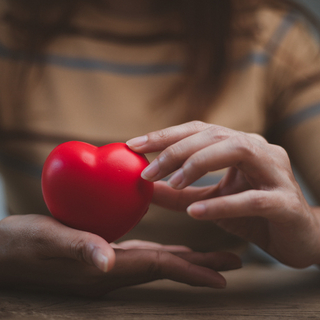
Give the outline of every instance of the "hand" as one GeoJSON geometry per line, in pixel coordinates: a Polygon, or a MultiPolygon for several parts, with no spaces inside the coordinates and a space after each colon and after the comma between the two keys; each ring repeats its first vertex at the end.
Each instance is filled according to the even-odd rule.
{"type": "Polygon", "coordinates": [[[67,293],[89,296],[98,296],[120,287],[138,284],[164,278],[197,286],[204,286],[216,288],[221,288],[225,286],[225,279],[214,270],[227,270],[241,267],[241,260],[234,255],[227,253],[201,253],[191,252],[188,248],[177,246],[162,246],[154,243],[134,241],[111,245],[97,235],[73,229],[63,225],[51,217],[36,215],[28,215],[24,216],[10,216],[0,221],[0,287],[6,287],[40,291],[49,291],[67,293]],[[176,254],[170,253],[171,248],[176,254]]]}
{"type": "Polygon", "coordinates": [[[254,134],[248,134],[217,126],[196,121],[172,127],[130,140],[126,143],[133,151],[144,153],[163,151],[144,171],[141,176],[150,181],[156,181],[174,172],[167,184],[160,181],[155,183],[154,203],[175,210],[186,210],[194,219],[213,220],[225,230],[256,244],[280,261],[288,265],[301,268],[320,262],[320,235],[319,209],[310,208],[303,196],[298,184],[294,177],[288,156],[284,149],[279,146],[270,144],[261,136],[254,134]],[[228,168],[227,173],[217,185],[199,188],[187,186],[210,171],[218,170],[228,168]]]}

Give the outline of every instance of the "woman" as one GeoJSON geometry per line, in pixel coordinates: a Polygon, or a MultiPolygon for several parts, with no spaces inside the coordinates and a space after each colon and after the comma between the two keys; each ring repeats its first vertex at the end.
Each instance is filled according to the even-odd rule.
{"type": "MultiPolygon", "coordinates": [[[[161,278],[167,278],[195,285],[225,287],[225,279],[213,270],[238,268],[240,260],[232,254],[191,252],[185,245],[198,250],[226,249],[239,251],[244,239],[256,243],[279,260],[291,266],[305,267],[318,262],[319,249],[317,208],[309,208],[293,176],[288,156],[283,148],[268,143],[260,135],[278,138],[316,193],[317,189],[316,167],[319,159],[316,147],[317,119],[307,122],[300,122],[317,111],[319,66],[318,46],[290,3],[274,1],[165,1],[75,1],[16,1],[3,1],[3,21],[1,35],[1,122],[1,149],[2,171],[6,187],[8,207],[12,215],[1,222],[2,253],[1,280],[2,285],[20,285],[89,294],[102,294],[115,288],[161,278]],[[122,239],[134,238],[180,244],[185,246],[162,246],[147,242],[124,242],[112,247],[99,237],[65,227],[49,217],[29,213],[48,214],[41,197],[39,178],[44,160],[55,145],[68,140],[83,140],[99,145],[115,141],[124,141],[140,135],[127,143],[133,150],[146,153],[161,152],[144,172],[142,177],[155,182],[154,206],[135,230],[122,239]],[[218,184],[196,189],[187,186],[209,171],[214,171],[230,168],[218,184]],[[176,210],[186,210],[194,218],[215,221],[211,224],[194,221],[183,215],[161,210],[158,206],[176,210]],[[167,185],[159,180],[174,172],[167,185]],[[206,122],[186,122],[195,119],[206,122]]],[[[212,184],[217,174],[205,178],[212,184]]]]}

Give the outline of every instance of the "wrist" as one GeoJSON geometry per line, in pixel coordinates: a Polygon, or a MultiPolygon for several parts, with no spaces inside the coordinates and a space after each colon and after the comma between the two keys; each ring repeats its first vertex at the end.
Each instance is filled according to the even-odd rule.
{"type": "Polygon", "coordinates": [[[312,213],[313,219],[313,223],[315,230],[316,228],[315,232],[316,236],[314,237],[316,238],[314,246],[314,261],[313,265],[317,265],[320,266],[320,207],[316,206],[310,206],[310,212],[312,213]]]}

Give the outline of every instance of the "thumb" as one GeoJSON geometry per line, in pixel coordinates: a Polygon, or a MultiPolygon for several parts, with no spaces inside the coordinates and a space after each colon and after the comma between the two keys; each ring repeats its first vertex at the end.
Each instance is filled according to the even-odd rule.
{"type": "Polygon", "coordinates": [[[104,272],[110,271],[113,267],[115,263],[115,252],[109,243],[99,236],[91,233],[70,228],[53,219],[54,228],[49,231],[53,231],[50,254],[51,256],[67,258],[86,263],[86,264],[95,266],[99,269],[104,272]]]}

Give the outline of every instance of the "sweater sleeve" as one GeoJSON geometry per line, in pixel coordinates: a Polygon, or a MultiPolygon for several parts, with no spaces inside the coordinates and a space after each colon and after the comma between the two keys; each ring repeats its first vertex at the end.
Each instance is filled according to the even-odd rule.
{"type": "Polygon", "coordinates": [[[285,148],[292,162],[310,188],[317,201],[320,201],[320,49],[318,40],[319,34],[313,29],[303,19],[296,17],[294,13],[288,13],[291,18],[291,26],[278,44],[270,42],[268,47],[270,60],[266,73],[266,90],[265,95],[268,130],[267,136],[270,141],[279,144],[285,148]]]}

